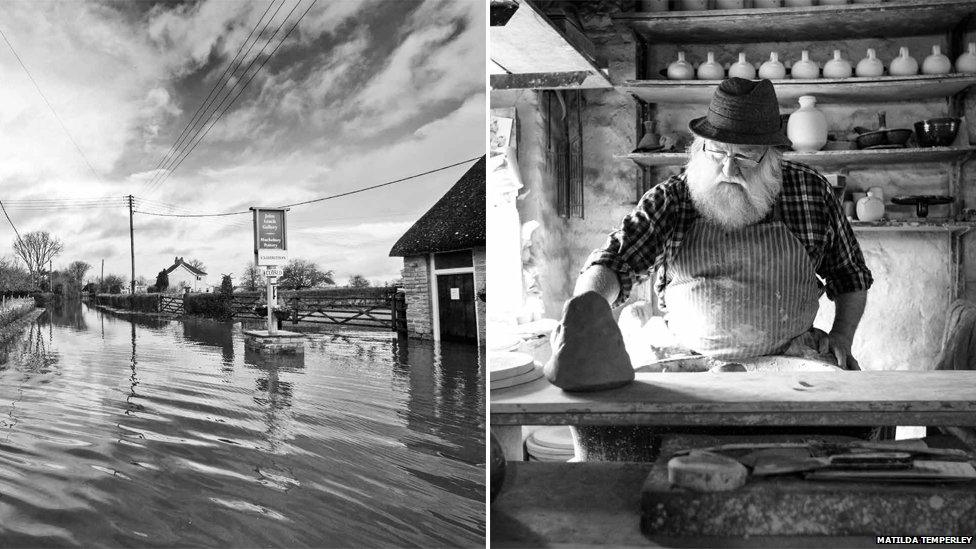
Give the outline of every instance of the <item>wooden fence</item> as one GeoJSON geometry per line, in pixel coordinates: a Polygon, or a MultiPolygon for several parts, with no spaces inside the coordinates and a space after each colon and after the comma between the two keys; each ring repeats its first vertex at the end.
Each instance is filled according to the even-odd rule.
{"type": "MultiPolygon", "coordinates": [[[[280,301],[287,316],[285,323],[306,323],[379,328],[402,332],[406,332],[406,305],[404,293],[390,290],[382,293],[372,291],[359,294],[349,293],[334,295],[326,293],[292,293],[280,296],[280,301]]],[[[241,319],[264,319],[256,310],[262,303],[260,296],[252,295],[235,295],[232,300],[231,307],[234,317],[241,319]]]]}
{"type": "Polygon", "coordinates": [[[159,310],[161,312],[177,314],[183,314],[184,310],[183,305],[183,300],[182,296],[176,297],[178,296],[160,295],[159,310]]]}

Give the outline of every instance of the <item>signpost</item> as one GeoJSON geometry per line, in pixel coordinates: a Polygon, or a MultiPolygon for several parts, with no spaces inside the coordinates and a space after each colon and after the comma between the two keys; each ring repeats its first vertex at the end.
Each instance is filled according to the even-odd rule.
{"type": "Polygon", "coordinates": [[[277,304],[277,279],[283,275],[280,266],[287,264],[288,259],[286,222],[286,216],[287,208],[264,208],[250,207],[253,213],[254,231],[254,243],[255,265],[266,267],[267,293],[267,315],[268,335],[277,335],[277,322],[275,318],[273,309],[277,304]]]}

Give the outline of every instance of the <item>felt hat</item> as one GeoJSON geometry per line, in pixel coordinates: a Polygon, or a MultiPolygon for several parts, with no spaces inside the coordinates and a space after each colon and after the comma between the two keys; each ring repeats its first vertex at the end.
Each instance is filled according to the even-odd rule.
{"type": "Polygon", "coordinates": [[[776,94],[772,84],[767,78],[757,81],[733,77],[722,81],[713,96],[706,116],[692,120],[689,124],[689,128],[695,135],[712,140],[731,144],[776,146],[777,145],[793,145],[785,133],[785,125],[780,115],[776,94]]]}

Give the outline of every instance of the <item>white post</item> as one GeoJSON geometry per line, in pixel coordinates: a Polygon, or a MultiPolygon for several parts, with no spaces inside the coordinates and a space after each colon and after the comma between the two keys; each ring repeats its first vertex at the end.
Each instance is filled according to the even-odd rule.
{"type": "Polygon", "coordinates": [[[274,293],[274,289],[271,277],[267,277],[267,313],[268,333],[273,336],[277,334],[277,323],[273,312],[273,308],[276,303],[274,293]]]}

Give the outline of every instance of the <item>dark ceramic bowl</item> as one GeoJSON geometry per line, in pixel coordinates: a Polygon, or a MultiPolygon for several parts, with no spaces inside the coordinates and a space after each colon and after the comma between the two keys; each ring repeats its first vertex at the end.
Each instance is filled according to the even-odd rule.
{"type": "Polygon", "coordinates": [[[914,124],[915,131],[919,145],[923,147],[948,146],[954,142],[960,126],[961,120],[957,118],[937,118],[918,122],[914,124]]]}
{"type": "Polygon", "coordinates": [[[912,131],[907,129],[884,129],[865,133],[857,137],[855,141],[858,149],[876,148],[885,147],[903,147],[912,135],[912,131]]]}

